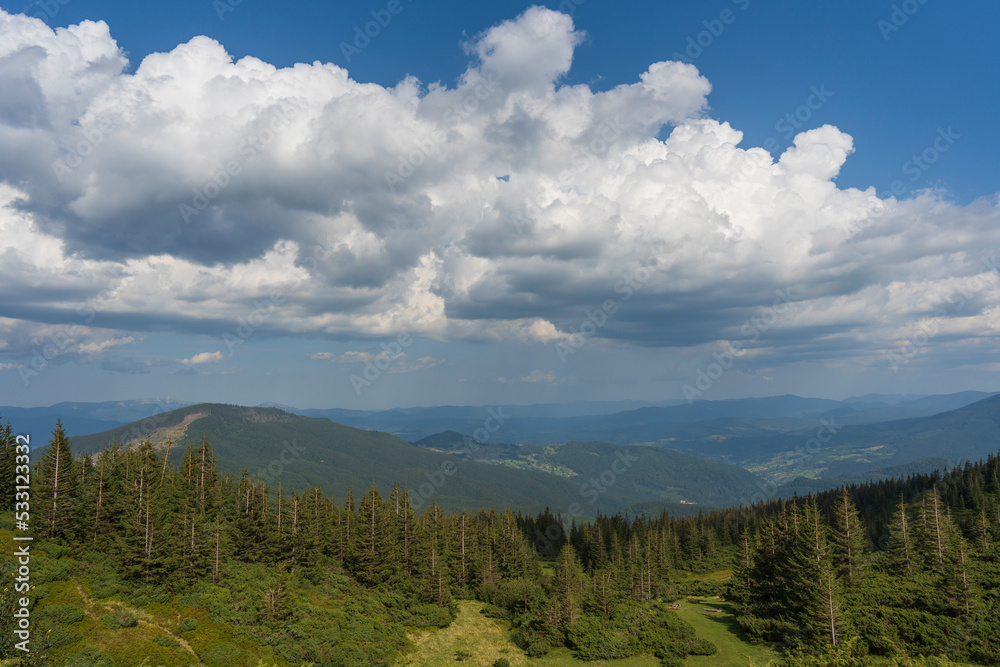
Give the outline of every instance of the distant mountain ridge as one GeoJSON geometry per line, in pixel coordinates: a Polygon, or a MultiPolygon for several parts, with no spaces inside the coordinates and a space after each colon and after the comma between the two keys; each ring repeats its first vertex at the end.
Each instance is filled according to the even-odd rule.
{"type": "Polygon", "coordinates": [[[172,441],[172,455],[176,462],[189,441],[198,443],[203,435],[213,447],[219,469],[238,476],[245,467],[251,476],[263,475],[272,488],[280,480],[284,488],[301,490],[318,484],[341,499],[350,487],[357,497],[374,482],[386,494],[394,481],[406,484],[419,504],[435,499],[451,511],[495,505],[533,513],[547,507],[564,514],[585,516],[622,511],[639,503],[694,503],[689,508],[734,504],[756,492],[761,480],[743,469],[668,450],[645,447],[627,448],[605,443],[575,443],[563,445],[551,456],[568,474],[545,472],[536,466],[498,465],[416,446],[386,433],[360,430],[323,419],[290,414],[275,408],[200,404],[165,413],[145,422],[154,429],[144,429],[143,422],[120,426],[102,433],[70,437],[74,453],[95,452],[112,442],[129,443],[148,436],[160,448],[172,441]]]}
{"type": "MultiPolygon", "coordinates": [[[[868,394],[839,401],[787,396],[651,405],[615,412],[603,412],[628,402],[521,406],[446,406],[376,411],[350,410],[310,410],[312,417],[339,415],[345,426],[394,434],[440,454],[463,456],[451,444],[427,441],[451,430],[450,438],[468,438],[482,430],[491,409],[504,415],[503,427],[490,435],[489,440],[542,447],[553,444],[603,442],[619,445],[649,445],[740,466],[772,483],[787,484],[798,478],[815,480],[801,483],[802,489],[854,480],[886,468],[904,472],[921,469],[921,462],[931,459],[952,464],[994,453],[1000,446],[1000,429],[989,413],[990,399],[1000,396],[984,392],[968,391],[953,394],[926,396],[868,394]],[[834,436],[806,456],[800,455],[823,422],[834,425],[834,436]],[[548,412],[579,415],[574,417],[539,417],[548,412]]],[[[153,427],[161,440],[171,436],[178,442],[194,432],[190,423],[176,422],[164,409],[182,403],[151,400],[94,403],[62,403],[46,408],[0,408],[0,418],[12,420],[15,430],[32,433],[35,446],[45,445],[57,417],[62,420],[70,436],[100,431],[104,438],[135,439],[153,427]],[[124,420],[143,417],[139,424],[128,422],[124,420]]],[[[511,468],[552,472],[561,464],[528,448],[495,444],[478,452],[481,460],[511,468]]],[[[666,497],[655,502],[679,502],[683,494],[672,497],[666,489],[659,489],[666,497]]],[[[264,411],[274,408],[264,407],[240,409],[264,411]]]]}

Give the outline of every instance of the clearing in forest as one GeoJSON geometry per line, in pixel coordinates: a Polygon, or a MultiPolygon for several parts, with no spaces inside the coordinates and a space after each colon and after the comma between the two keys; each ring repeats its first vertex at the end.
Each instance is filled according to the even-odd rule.
{"type": "Polygon", "coordinates": [[[717,598],[689,597],[680,601],[681,609],[675,612],[694,627],[698,636],[714,643],[719,650],[716,654],[709,656],[688,656],[685,660],[685,667],[746,667],[748,655],[756,665],[763,666],[778,658],[777,654],[766,647],[750,644],[742,640],[729,604],[717,598]],[[710,609],[724,609],[724,612],[706,612],[710,609]]]}

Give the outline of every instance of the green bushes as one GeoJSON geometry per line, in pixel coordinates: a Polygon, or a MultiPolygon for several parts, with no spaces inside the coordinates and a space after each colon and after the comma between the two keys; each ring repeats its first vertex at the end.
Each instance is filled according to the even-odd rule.
{"type": "Polygon", "coordinates": [[[107,654],[97,648],[91,647],[87,647],[77,653],[67,658],[62,664],[66,667],[115,667],[113,659],[107,654]]]}
{"type": "Polygon", "coordinates": [[[505,658],[499,658],[495,660],[492,667],[510,667],[510,662],[505,658]]]}
{"type": "Polygon", "coordinates": [[[174,638],[169,636],[159,636],[152,639],[153,642],[161,646],[166,647],[176,647],[180,645],[178,641],[174,638]]]}
{"type": "Polygon", "coordinates": [[[69,604],[63,605],[47,605],[41,609],[40,614],[43,619],[50,619],[52,622],[64,625],[75,623],[84,620],[84,612],[82,608],[76,605],[69,604]]]}
{"type": "Polygon", "coordinates": [[[102,617],[102,622],[105,627],[109,629],[119,629],[135,627],[138,623],[138,618],[133,614],[129,612],[113,612],[102,617]]]}
{"type": "Polygon", "coordinates": [[[607,619],[590,616],[579,620],[568,628],[568,644],[578,658],[585,661],[624,659],[641,651],[638,637],[634,634],[634,629],[623,627],[607,619]]]}
{"type": "Polygon", "coordinates": [[[55,648],[72,644],[81,640],[82,636],[77,632],[69,628],[57,625],[47,628],[42,634],[42,640],[44,648],[55,648]]]}
{"type": "Polygon", "coordinates": [[[190,632],[196,630],[198,626],[197,619],[190,617],[185,617],[181,622],[179,628],[180,632],[190,632]]]}
{"type": "Polygon", "coordinates": [[[688,643],[688,653],[691,655],[700,655],[707,656],[717,654],[718,649],[714,643],[704,639],[698,638],[688,643]]]}

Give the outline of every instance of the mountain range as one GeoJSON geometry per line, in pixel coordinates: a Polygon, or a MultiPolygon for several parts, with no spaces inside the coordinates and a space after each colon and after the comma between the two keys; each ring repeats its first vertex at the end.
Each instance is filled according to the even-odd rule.
{"type": "Polygon", "coordinates": [[[220,469],[238,476],[243,471],[299,490],[317,484],[337,496],[375,484],[386,492],[396,480],[453,510],[495,505],[533,511],[547,506],[567,513],[572,506],[585,513],[664,508],[679,514],[761,498],[762,490],[773,496],[807,492],[844,484],[949,467],[995,453],[1000,449],[1000,395],[970,391],[936,396],[866,395],[837,401],[789,396],[666,404],[627,402],[516,406],[451,406],[374,411],[247,407],[146,400],[94,403],[62,403],[46,408],[0,407],[0,418],[11,421],[16,431],[33,433],[36,446],[43,445],[57,418],[62,420],[76,450],[93,452],[112,442],[134,442],[148,435],[158,447],[172,441],[177,457],[188,443],[206,437],[214,448],[220,469]]]}

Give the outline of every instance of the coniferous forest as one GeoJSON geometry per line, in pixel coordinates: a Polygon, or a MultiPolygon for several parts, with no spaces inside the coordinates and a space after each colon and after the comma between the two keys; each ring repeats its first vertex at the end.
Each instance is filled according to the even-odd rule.
{"type": "MultiPolygon", "coordinates": [[[[185,648],[166,638],[157,651],[188,651],[203,664],[246,664],[387,665],[408,654],[407,630],[449,626],[461,598],[481,601],[485,615],[508,622],[513,642],[533,658],[563,646],[585,661],[651,654],[665,665],[682,664],[687,655],[713,655],[715,646],[669,608],[687,595],[716,595],[732,604],[743,638],[778,649],[785,664],[1000,664],[1000,460],[996,457],[956,469],[691,516],[599,516],[588,522],[567,524],[550,510],[533,517],[493,508],[447,515],[435,502],[419,513],[412,508],[407,490],[397,485],[384,495],[376,486],[335,499],[317,487],[291,490],[216,469],[210,442],[157,450],[148,440],[130,449],[112,444],[96,455],[74,456],[60,424],[31,475],[33,652],[28,658],[15,649],[11,610],[18,596],[10,580],[3,583],[0,659],[21,658],[21,665],[115,665],[127,657],[87,644],[84,608],[62,601],[67,594],[176,611],[180,631],[192,637],[185,648]],[[732,571],[727,581],[692,578],[691,573],[732,571]],[[198,624],[218,630],[214,636],[197,635],[198,624]]],[[[4,491],[4,532],[13,529],[15,445],[9,424],[1,433],[0,486],[4,491]]],[[[99,619],[105,628],[128,627],[150,622],[124,611],[99,619]]],[[[9,549],[2,564],[5,577],[17,569],[9,549]]]]}

